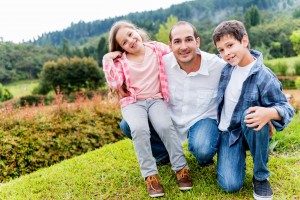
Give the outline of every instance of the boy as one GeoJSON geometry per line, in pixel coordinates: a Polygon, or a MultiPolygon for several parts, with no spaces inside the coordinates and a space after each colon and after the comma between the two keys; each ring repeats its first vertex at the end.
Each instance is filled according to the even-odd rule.
{"type": "Polygon", "coordinates": [[[249,50],[249,39],[244,26],[241,22],[234,20],[221,22],[214,31],[213,36],[213,41],[222,58],[229,64],[223,70],[220,79],[218,93],[218,117],[219,123],[218,127],[221,132],[220,144],[218,152],[218,162],[217,166],[218,182],[221,188],[228,192],[235,192],[241,190],[245,176],[245,166],[246,150],[249,149],[253,158],[254,165],[252,182],[254,189],[253,195],[255,199],[272,199],[273,193],[268,180],[270,173],[267,166],[268,158],[269,134],[269,129],[268,122],[271,121],[276,130],[280,131],[284,129],[292,119],[295,111],[287,101],[283,93],[281,84],[272,71],[263,64],[263,58],[260,52],[253,50],[249,50]]]}

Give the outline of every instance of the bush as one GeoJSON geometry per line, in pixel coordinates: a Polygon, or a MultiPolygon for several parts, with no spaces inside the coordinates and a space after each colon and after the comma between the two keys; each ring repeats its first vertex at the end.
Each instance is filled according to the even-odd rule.
{"type": "Polygon", "coordinates": [[[295,80],[295,84],[296,88],[300,90],[300,77],[299,77],[295,80]]]}
{"type": "Polygon", "coordinates": [[[52,102],[54,98],[53,96],[36,95],[26,95],[28,96],[24,96],[20,98],[19,103],[20,106],[26,106],[39,105],[41,104],[46,105],[50,105],[52,102]]]}
{"type": "Polygon", "coordinates": [[[300,75],[300,61],[295,61],[294,65],[295,75],[300,75]]]}
{"type": "Polygon", "coordinates": [[[17,109],[7,108],[0,114],[0,138],[1,142],[0,149],[0,182],[5,182],[9,180],[51,165],[98,148],[106,144],[118,141],[124,137],[119,128],[119,124],[121,117],[118,106],[110,104],[106,101],[103,101],[101,96],[95,96],[89,101],[79,102],[68,104],[61,102],[55,105],[50,106],[45,106],[25,107],[17,109]]]}
{"type": "Polygon", "coordinates": [[[277,62],[274,67],[277,71],[278,72],[274,74],[279,75],[285,76],[287,75],[287,71],[288,67],[286,63],[284,62],[277,62]]]}
{"type": "Polygon", "coordinates": [[[296,89],[295,82],[293,79],[285,78],[279,78],[280,83],[281,82],[284,89],[296,89]]]}
{"type": "Polygon", "coordinates": [[[9,90],[7,88],[3,87],[3,86],[0,82],[0,102],[6,101],[12,99],[13,97],[13,96],[9,90]]]}

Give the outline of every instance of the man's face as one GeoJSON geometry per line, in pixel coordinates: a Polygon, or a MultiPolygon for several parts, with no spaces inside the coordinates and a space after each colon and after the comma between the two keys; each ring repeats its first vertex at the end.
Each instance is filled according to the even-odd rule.
{"type": "Polygon", "coordinates": [[[216,42],[216,47],[223,59],[231,65],[234,66],[238,65],[241,66],[245,66],[249,64],[245,58],[247,58],[248,57],[244,55],[246,55],[248,51],[248,47],[247,47],[249,43],[248,38],[247,36],[244,36],[241,42],[234,38],[233,36],[229,35],[223,35],[225,36],[221,37],[220,41],[216,42]]]}
{"type": "Polygon", "coordinates": [[[194,35],[193,29],[187,24],[182,24],[184,25],[179,25],[173,28],[172,33],[171,31],[172,41],[169,42],[169,45],[173,53],[176,58],[179,65],[185,65],[191,63],[196,57],[196,51],[200,44],[200,38],[195,38],[194,35]]]}

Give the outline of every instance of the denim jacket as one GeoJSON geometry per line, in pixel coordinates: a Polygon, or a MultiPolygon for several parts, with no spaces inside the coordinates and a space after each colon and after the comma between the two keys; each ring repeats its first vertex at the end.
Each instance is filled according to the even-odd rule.
{"type": "MultiPolygon", "coordinates": [[[[279,121],[272,120],[272,123],[277,131],[280,131],[284,129],[292,119],[294,115],[294,110],[292,106],[288,103],[286,98],[282,91],[282,87],[281,83],[273,72],[263,64],[263,57],[261,53],[254,50],[250,50],[251,53],[257,60],[243,84],[241,94],[238,101],[233,113],[228,130],[230,134],[229,145],[233,144],[237,141],[241,134],[241,122],[244,111],[251,107],[255,106],[268,107],[272,107],[276,109],[283,120],[279,121]]],[[[221,113],[224,103],[224,97],[225,91],[230,79],[233,69],[231,65],[227,64],[222,71],[220,79],[217,98],[218,104],[218,121],[220,121],[221,113]]]]}

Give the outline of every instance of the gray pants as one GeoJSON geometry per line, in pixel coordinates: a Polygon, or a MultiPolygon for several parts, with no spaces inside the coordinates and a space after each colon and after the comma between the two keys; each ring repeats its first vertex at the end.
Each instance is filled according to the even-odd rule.
{"type": "Polygon", "coordinates": [[[128,124],[130,128],[135,151],[140,167],[141,174],[145,178],[151,175],[158,174],[158,172],[155,159],[153,157],[150,142],[150,131],[149,127],[148,120],[149,119],[154,128],[163,142],[169,154],[172,167],[172,170],[176,172],[180,170],[185,166],[187,166],[187,162],[184,154],[183,149],[168,112],[166,103],[161,99],[150,99],[148,100],[142,100],[128,105],[122,108],[122,113],[123,117],[128,124]]]}

